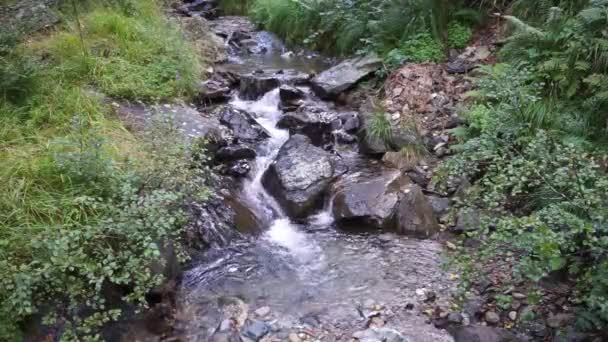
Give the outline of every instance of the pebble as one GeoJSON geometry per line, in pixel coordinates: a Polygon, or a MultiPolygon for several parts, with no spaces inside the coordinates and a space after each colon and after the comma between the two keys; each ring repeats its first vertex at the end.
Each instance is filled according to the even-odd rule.
{"type": "Polygon", "coordinates": [[[509,319],[512,319],[510,320],[515,321],[517,318],[517,312],[515,311],[510,311],[508,315],[509,319]]]}
{"type": "Polygon", "coordinates": [[[511,308],[514,310],[518,310],[521,306],[522,305],[520,301],[514,300],[511,304],[511,308]]]}
{"type": "Polygon", "coordinates": [[[487,311],[484,316],[486,322],[490,323],[491,324],[496,324],[500,321],[500,317],[496,312],[492,311],[487,311]]]}
{"type": "Polygon", "coordinates": [[[446,242],[446,247],[451,250],[453,250],[457,249],[457,246],[453,243],[449,241],[446,242]]]}
{"type": "Polygon", "coordinates": [[[256,310],[255,309],[255,314],[259,317],[266,317],[271,311],[270,307],[266,306],[262,307],[261,307],[256,310]]]}
{"type": "Polygon", "coordinates": [[[525,294],[517,292],[513,292],[515,293],[512,293],[512,297],[515,299],[520,300],[526,299],[528,297],[525,294]]]}
{"type": "Polygon", "coordinates": [[[288,337],[289,342],[300,342],[303,340],[295,333],[290,333],[288,337]]]}

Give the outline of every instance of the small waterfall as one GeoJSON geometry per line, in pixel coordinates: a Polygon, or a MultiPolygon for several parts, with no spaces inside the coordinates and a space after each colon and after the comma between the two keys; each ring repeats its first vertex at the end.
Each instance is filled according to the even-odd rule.
{"type": "Polygon", "coordinates": [[[244,183],[242,192],[244,199],[268,224],[268,228],[264,234],[263,239],[275,245],[280,247],[292,257],[304,264],[312,263],[318,253],[319,247],[286,216],[278,203],[264,188],[262,181],[264,173],[275,158],[280,148],[289,138],[289,132],[275,127],[282,114],[279,108],[279,88],[270,91],[257,101],[248,101],[237,98],[230,102],[233,106],[253,114],[258,122],[268,131],[270,138],[257,148],[257,155],[251,175],[244,183]]]}

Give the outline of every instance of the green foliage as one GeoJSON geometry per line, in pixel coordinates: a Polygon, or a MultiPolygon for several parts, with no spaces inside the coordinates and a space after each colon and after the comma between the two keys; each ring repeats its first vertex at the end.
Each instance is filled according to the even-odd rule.
{"type": "MultiPolygon", "coordinates": [[[[514,283],[524,281],[534,284],[554,272],[567,273],[576,283],[575,294],[584,307],[578,316],[580,329],[602,329],[608,322],[608,271],[608,229],[608,175],[605,170],[605,142],[606,117],[604,80],[607,72],[603,48],[607,38],[594,25],[605,26],[607,1],[591,1],[588,7],[576,14],[569,8],[562,11],[553,9],[541,25],[533,26],[515,17],[507,18],[516,29],[501,53],[503,59],[512,64],[500,64],[480,68],[480,78],[476,82],[476,90],[468,95],[476,102],[462,113],[469,125],[453,130],[460,143],[452,148],[461,152],[444,164],[436,180],[446,188],[455,180],[465,177],[476,184],[459,210],[473,210],[481,216],[481,227],[469,236],[483,241],[470,257],[463,258],[466,270],[484,273],[495,271],[506,273],[514,283]],[[481,267],[472,260],[481,260],[481,267]]],[[[507,306],[506,298],[497,298],[499,306],[507,306]]]]}
{"type": "Polygon", "coordinates": [[[183,260],[185,256],[180,239],[185,217],[182,207],[189,201],[205,199],[206,168],[194,167],[180,134],[163,118],[154,126],[158,129],[135,138],[114,118],[96,91],[117,97],[139,100],[170,99],[191,93],[199,71],[199,61],[175,25],[167,20],[155,0],[117,0],[103,3],[78,1],[75,12],[71,6],[65,7],[66,23],[51,34],[23,43],[12,37],[0,36],[0,340],[19,340],[19,326],[33,314],[44,315],[47,323],[63,327],[61,340],[87,340],[96,338],[99,326],[120,316],[119,304],[107,302],[102,293],[109,287],[120,287],[124,300],[142,307],[146,305],[144,295],[162,280],[164,256],[169,250],[183,260]]]}
{"type": "Polygon", "coordinates": [[[49,150],[36,161],[25,164],[9,159],[3,167],[3,192],[6,196],[0,207],[3,219],[0,230],[3,257],[0,265],[1,321],[9,326],[0,326],[0,335],[14,332],[19,321],[34,313],[44,314],[48,323],[65,324],[67,331],[64,338],[81,338],[95,333],[94,329],[108,320],[118,318],[120,310],[109,306],[102,294],[102,288],[111,284],[130,288],[123,297],[127,301],[145,306],[145,294],[162,280],[163,274],[151,268],[154,264],[163,265],[163,250],[172,249],[183,258],[180,233],[185,217],[181,209],[185,200],[204,199],[204,170],[191,167],[176,129],[161,126],[141,143],[147,158],[146,165],[124,165],[121,169],[104,143],[104,139],[84,117],[75,117],[70,135],[51,143],[49,150]],[[36,174],[24,173],[23,167],[37,167],[36,174]],[[49,312],[40,311],[45,305],[60,309],[49,312]]]}
{"type": "Polygon", "coordinates": [[[602,81],[608,71],[608,42],[604,29],[608,23],[608,18],[605,14],[608,9],[608,1],[590,1],[590,5],[574,16],[554,9],[546,21],[536,26],[532,26],[514,17],[509,18],[514,30],[513,34],[501,52],[503,58],[513,63],[526,64],[532,68],[537,78],[545,83],[547,94],[555,97],[564,98],[578,108],[581,104],[581,96],[589,100],[582,102],[581,119],[584,119],[589,127],[599,128],[602,133],[606,128],[606,95],[602,81]]]}
{"type": "Polygon", "coordinates": [[[456,21],[449,24],[448,31],[448,46],[451,48],[461,49],[467,46],[472,37],[472,32],[471,28],[460,23],[456,21]]]}
{"type": "Polygon", "coordinates": [[[28,57],[23,55],[17,48],[18,38],[16,34],[12,32],[6,32],[0,29],[0,98],[5,101],[18,102],[22,100],[27,94],[31,92],[34,85],[34,69],[31,61],[28,57]]]}
{"type": "MultiPolygon", "coordinates": [[[[316,49],[340,55],[345,55],[355,52],[363,52],[373,51],[386,55],[395,48],[399,49],[413,40],[414,44],[422,40],[423,48],[427,45],[439,45],[440,54],[444,54],[444,44],[448,39],[448,23],[457,17],[457,12],[464,18],[464,12],[451,11],[462,6],[459,2],[412,0],[334,0],[254,0],[251,6],[250,13],[255,21],[267,29],[276,33],[290,43],[298,44],[303,42],[316,49]],[[431,37],[432,43],[425,37],[431,37]]],[[[452,29],[457,36],[455,41],[461,43],[464,30],[458,27],[460,31],[452,29]]],[[[440,60],[434,51],[420,54],[425,58],[431,54],[431,60],[440,60]]]]}
{"type": "Polygon", "coordinates": [[[403,42],[401,49],[402,53],[410,60],[417,63],[428,62],[440,62],[445,59],[445,56],[441,44],[428,33],[420,33],[403,42]]]}
{"type": "Polygon", "coordinates": [[[377,141],[385,143],[389,143],[392,139],[392,131],[391,124],[385,113],[381,112],[377,112],[372,117],[367,130],[367,134],[366,138],[373,141],[377,141]]]}

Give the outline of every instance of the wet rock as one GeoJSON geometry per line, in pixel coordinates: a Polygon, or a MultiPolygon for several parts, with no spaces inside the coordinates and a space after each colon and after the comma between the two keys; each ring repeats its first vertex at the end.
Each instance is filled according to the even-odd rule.
{"type": "Polygon", "coordinates": [[[346,229],[355,229],[364,227],[386,229],[392,229],[395,225],[395,212],[400,196],[400,191],[404,186],[410,182],[409,178],[403,175],[398,171],[388,171],[372,179],[360,179],[346,185],[335,194],[333,206],[333,213],[337,223],[346,229]]]}
{"type": "Polygon", "coordinates": [[[433,213],[433,210],[426,197],[419,186],[415,184],[409,184],[401,192],[401,196],[397,210],[397,219],[396,228],[398,233],[423,238],[427,238],[438,232],[440,228],[433,213]]]}
{"type": "Polygon", "coordinates": [[[221,169],[220,174],[236,177],[245,177],[251,171],[251,167],[248,161],[244,160],[238,160],[224,165],[221,169]]]}
{"type": "Polygon", "coordinates": [[[243,328],[242,334],[243,336],[253,340],[258,341],[270,332],[270,327],[267,323],[260,321],[253,321],[243,328]]]}
{"type": "Polygon", "coordinates": [[[471,46],[466,48],[464,52],[454,59],[447,63],[447,72],[452,74],[457,73],[466,73],[478,66],[483,61],[490,57],[491,52],[488,46],[471,46]]]}
{"type": "Polygon", "coordinates": [[[376,327],[365,330],[356,332],[352,336],[361,342],[414,342],[406,338],[397,331],[389,328],[374,328],[376,327]]]}
{"type": "Polygon", "coordinates": [[[234,228],[239,232],[243,234],[256,234],[260,233],[262,226],[261,222],[252,209],[247,206],[236,197],[225,197],[225,203],[231,210],[233,214],[231,220],[234,228]]]}
{"type": "Polygon", "coordinates": [[[573,314],[565,313],[560,313],[556,314],[550,313],[548,318],[546,320],[547,326],[548,326],[552,328],[559,328],[564,326],[574,318],[573,314]]]}
{"type": "Polygon", "coordinates": [[[313,144],[320,145],[327,142],[327,138],[331,130],[331,122],[335,120],[338,114],[321,107],[311,107],[305,106],[294,112],[290,112],[283,115],[277,123],[277,127],[283,129],[288,129],[291,134],[301,134],[305,135],[311,139],[313,144]]]}
{"type": "Polygon", "coordinates": [[[276,77],[272,75],[268,75],[250,74],[251,75],[241,76],[240,83],[239,96],[246,100],[256,100],[263,96],[264,94],[280,85],[280,80],[276,77]]]}
{"type": "Polygon", "coordinates": [[[257,100],[269,91],[283,84],[290,85],[299,85],[306,84],[309,78],[308,74],[292,70],[283,70],[273,71],[269,71],[257,73],[256,72],[252,73],[239,74],[240,82],[239,94],[242,99],[249,100],[257,100]]]}
{"type": "Polygon", "coordinates": [[[199,89],[199,93],[197,99],[198,102],[204,104],[228,101],[231,97],[231,90],[228,84],[215,80],[208,80],[201,82],[199,89]]]}
{"type": "Polygon", "coordinates": [[[275,160],[264,174],[262,181],[267,190],[276,198],[290,216],[300,218],[304,217],[321,204],[322,198],[334,176],[334,162],[330,154],[322,149],[314,146],[308,137],[301,135],[294,135],[281,147],[275,160]]]}
{"type": "Polygon", "coordinates": [[[413,169],[417,164],[417,160],[409,158],[402,153],[398,152],[389,151],[384,154],[382,161],[385,165],[389,167],[394,168],[401,170],[406,171],[413,169]]]}
{"type": "Polygon", "coordinates": [[[259,317],[265,317],[269,315],[271,311],[270,307],[266,306],[262,307],[261,307],[257,309],[256,309],[254,313],[259,317]]]}
{"type": "Polygon", "coordinates": [[[345,60],[339,64],[321,73],[312,80],[312,89],[318,96],[324,99],[334,99],[343,92],[353,86],[357,83],[377,70],[382,66],[382,61],[374,55],[370,55],[364,57],[345,60]]]}
{"type": "Polygon", "coordinates": [[[208,19],[212,19],[218,16],[218,5],[216,0],[194,0],[183,5],[178,8],[178,11],[182,14],[190,16],[200,16],[208,19]]]}
{"type": "Polygon", "coordinates": [[[492,311],[487,311],[484,316],[485,321],[491,324],[496,324],[500,322],[500,317],[496,312],[492,311]]]}
{"type": "Polygon", "coordinates": [[[221,112],[219,114],[220,122],[230,128],[233,132],[236,139],[243,142],[258,142],[267,138],[270,137],[269,133],[248,113],[230,106],[224,106],[218,110],[221,112]]]}
{"type": "Polygon", "coordinates": [[[440,217],[447,213],[449,210],[449,199],[444,197],[432,196],[428,196],[427,198],[432,207],[433,211],[433,213],[437,216],[435,217],[440,217]]]}
{"type": "Polygon", "coordinates": [[[216,158],[220,161],[233,161],[243,159],[252,159],[256,157],[256,152],[251,147],[240,145],[232,145],[228,146],[222,147],[216,152],[216,158]]]}
{"type": "Polygon", "coordinates": [[[217,332],[211,336],[209,342],[241,342],[241,338],[239,337],[237,333],[231,332],[217,332]]]}
{"type": "Polygon", "coordinates": [[[456,326],[447,329],[454,338],[454,342],[521,342],[521,339],[509,332],[503,329],[481,326],[456,326]]]}
{"type": "Polygon", "coordinates": [[[407,174],[412,180],[415,184],[417,184],[423,188],[427,188],[429,181],[427,177],[427,175],[423,168],[419,167],[421,166],[416,166],[411,170],[407,172],[407,174]]]}
{"type": "Polygon", "coordinates": [[[230,37],[238,37],[242,39],[252,36],[250,35],[257,29],[254,23],[246,17],[232,16],[223,16],[212,21],[211,22],[211,28],[214,33],[226,39],[230,37]]]}
{"type": "Polygon", "coordinates": [[[305,93],[301,90],[295,87],[288,85],[282,85],[279,89],[280,109],[287,111],[291,111],[296,109],[302,104],[301,100],[305,97],[305,93]]]}

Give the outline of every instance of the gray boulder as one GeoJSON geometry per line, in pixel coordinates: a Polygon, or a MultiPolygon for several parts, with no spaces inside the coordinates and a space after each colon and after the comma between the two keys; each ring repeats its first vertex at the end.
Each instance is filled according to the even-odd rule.
{"type": "Polygon", "coordinates": [[[251,159],[256,157],[256,154],[255,150],[248,146],[240,145],[231,145],[222,147],[216,152],[215,156],[218,161],[233,161],[243,159],[251,159]]]}
{"type": "Polygon", "coordinates": [[[414,342],[410,339],[405,337],[397,331],[393,329],[387,328],[381,327],[383,328],[370,328],[366,330],[355,332],[352,336],[361,342],[414,342]]]}
{"type": "Polygon", "coordinates": [[[21,33],[28,34],[48,28],[58,23],[61,19],[53,8],[60,2],[57,0],[20,0],[22,1],[4,2],[7,4],[0,4],[0,23],[2,23],[2,27],[12,31],[21,33]]]}
{"type": "Polygon", "coordinates": [[[448,328],[448,332],[453,336],[455,342],[518,342],[527,341],[527,339],[520,338],[506,330],[502,329],[483,326],[472,325],[470,326],[457,326],[448,328]]]}
{"type": "Polygon", "coordinates": [[[295,87],[287,85],[282,85],[279,89],[280,104],[279,105],[281,110],[287,111],[291,111],[295,110],[300,107],[303,102],[304,96],[305,98],[305,93],[301,90],[295,87]]]}
{"type": "Polygon", "coordinates": [[[238,71],[234,71],[240,80],[239,94],[242,99],[249,100],[256,100],[260,98],[266,93],[278,87],[283,84],[288,85],[301,85],[306,84],[309,80],[310,75],[305,73],[293,70],[288,70],[264,71],[260,70],[255,72],[247,72],[243,73],[238,71]]]}
{"type": "Polygon", "coordinates": [[[427,238],[436,233],[440,230],[431,205],[419,186],[415,184],[410,184],[402,188],[400,201],[397,210],[396,221],[396,229],[399,234],[414,236],[420,238],[427,238]]]}
{"type": "Polygon", "coordinates": [[[403,175],[398,171],[386,171],[375,177],[370,179],[351,179],[338,190],[335,195],[333,205],[333,214],[338,224],[345,229],[349,229],[374,228],[392,230],[395,224],[395,211],[400,199],[400,190],[406,185],[410,183],[409,177],[403,175]]]}
{"type": "Polygon", "coordinates": [[[321,205],[323,196],[334,177],[335,163],[331,155],[322,149],[313,145],[308,137],[301,135],[294,135],[281,147],[275,160],[270,166],[263,176],[262,182],[266,189],[277,199],[289,216],[297,218],[305,217],[321,205]]]}
{"type": "Polygon", "coordinates": [[[228,127],[233,131],[234,136],[238,141],[254,143],[252,142],[258,142],[270,137],[269,133],[248,113],[242,110],[229,106],[224,106],[219,109],[218,117],[219,116],[220,123],[228,127]]]}
{"type": "Polygon", "coordinates": [[[347,90],[366,77],[372,74],[382,66],[382,60],[373,54],[368,56],[346,60],[335,66],[321,73],[312,80],[312,88],[315,93],[323,99],[331,99],[335,98],[343,92],[347,90]]]}

